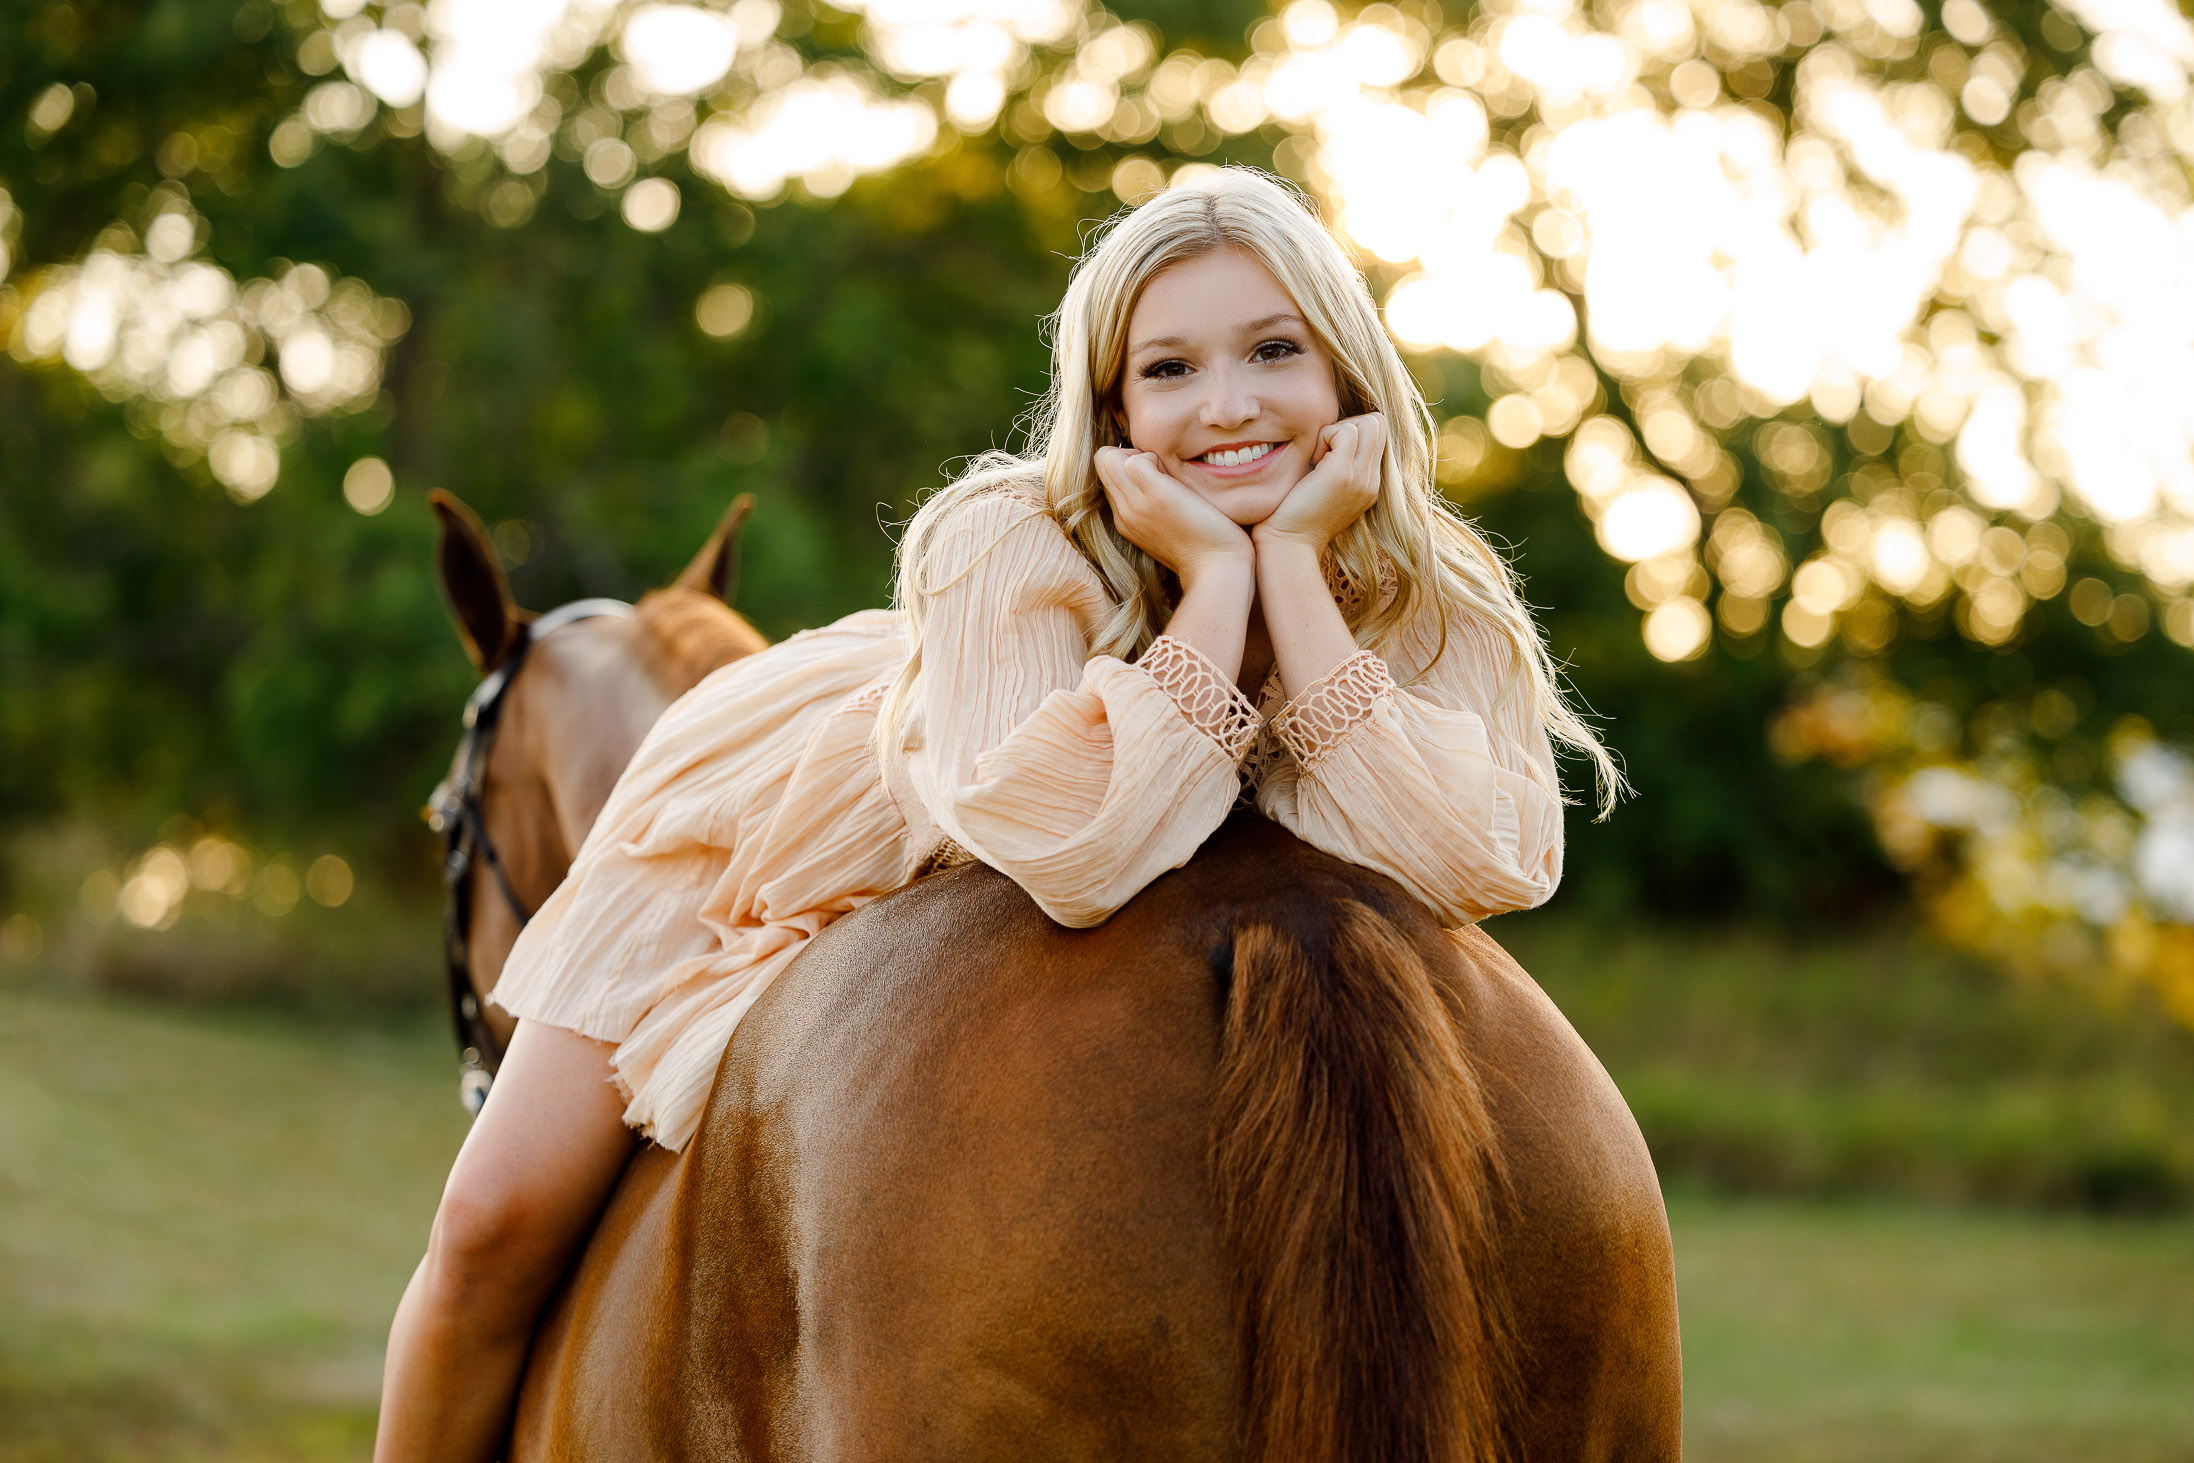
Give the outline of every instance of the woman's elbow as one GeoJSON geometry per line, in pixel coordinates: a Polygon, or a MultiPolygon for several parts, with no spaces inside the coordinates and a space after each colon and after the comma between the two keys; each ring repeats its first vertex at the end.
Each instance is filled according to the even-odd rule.
{"type": "Polygon", "coordinates": [[[1055,923],[1070,929],[1087,929],[1104,923],[1126,902],[1126,898],[1110,899],[1089,891],[1056,891],[1017,879],[1042,912],[1055,923]]]}
{"type": "Polygon", "coordinates": [[[1454,927],[1471,924],[1502,914],[1536,908],[1549,901],[1560,879],[1559,859],[1548,865],[1514,865],[1479,863],[1451,866],[1440,871],[1440,877],[1426,881],[1415,891],[1445,926],[1454,927]]]}
{"type": "Polygon", "coordinates": [[[1057,851],[1044,852],[1009,849],[963,834],[960,841],[975,857],[1012,880],[1051,921],[1068,929],[1085,929],[1105,922],[1133,893],[1119,894],[1110,885],[1093,883],[1083,872],[1058,868],[1057,851]]]}

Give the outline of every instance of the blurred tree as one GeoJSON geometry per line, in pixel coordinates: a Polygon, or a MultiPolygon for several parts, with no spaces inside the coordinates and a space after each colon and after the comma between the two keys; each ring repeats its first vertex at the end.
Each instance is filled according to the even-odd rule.
{"type": "Polygon", "coordinates": [[[427,579],[425,488],[446,485],[481,507],[528,602],[638,590],[672,571],[733,491],[758,491],[742,602],[779,634],[882,597],[891,519],[959,457],[998,442],[1043,380],[1039,333],[1086,227],[1191,162],[1252,161],[1304,179],[1353,238],[1444,419],[1442,484],[1514,548],[1557,649],[1627,755],[1645,805],[1573,836],[1569,898],[1609,913],[1838,917],[1891,896],[1901,867],[1968,926],[2107,932],[2112,950],[2151,972],[2176,949],[2139,933],[2194,916],[2140,861],[2181,815],[2123,782],[2144,735],[2194,741],[2194,531],[2187,426],[2153,390],[2116,416],[2093,362],[2130,358],[2183,385],[2194,326],[2174,294],[2161,331],[2135,329],[2114,264],[2184,279],[2191,32],[2178,16],[1901,0],[1625,0],[1464,13],[1426,4],[1121,6],[1118,19],[1070,0],[900,13],[741,0],[725,9],[567,4],[533,16],[388,4],[18,4],[26,46],[0,61],[0,236],[11,256],[0,321],[22,370],[1,370],[0,809],[15,820],[86,811],[150,826],[175,808],[242,829],[334,828],[386,869],[423,866],[399,808],[431,783],[466,676],[427,579]],[[2019,899],[1978,873],[1994,851],[2027,859],[2037,890],[2091,865],[2116,897],[2019,899]],[[1954,774],[1986,817],[1906,795],[1916,773],[1954,774]],[[393,468],[393,498],[355,478],[367,457],[393,468]],[[2090,215],[2148,250],[2114,254],[2090,215]]]}

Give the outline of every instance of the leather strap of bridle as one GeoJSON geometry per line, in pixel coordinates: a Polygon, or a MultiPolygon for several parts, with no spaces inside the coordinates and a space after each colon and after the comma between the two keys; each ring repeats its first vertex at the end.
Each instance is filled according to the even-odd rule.
{"type": "Polygon", "coordinates": [[[521,930],[534,914],[518,895],[487,828],[481,796],[504,701],[532,646],[555,630],[581,619],[633,614],[632,606],[614,599],[594,598],[571,602],[519,626],[514,647],[468,698],[463,718],[465,730],[452,775],[437,789],[429,807],[428,822],[442,838],[445,904],[444,951],[451,1015],[463,1065],[459,1095],[469,1111],[477,1113],[505,1054],[504,1046],[486,1019],[472,981],[469,953],[472,878],[475,862],[484,865],[521,930]]]}

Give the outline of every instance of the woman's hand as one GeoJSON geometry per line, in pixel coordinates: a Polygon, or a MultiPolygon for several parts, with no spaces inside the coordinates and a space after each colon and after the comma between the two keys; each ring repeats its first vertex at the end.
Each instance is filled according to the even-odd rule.
{"type": "Polygon", "coordinates": [[[1252,531],[1257,549],[1284,544],[1303,546],[1319,554],[1375,502],[1380,492],[1387,435],[1384,416],[1375,412],[1341,420],[1322,429],[1313,450],[1312,467],[1288,493],[1276,510],[1252,531]]]}
{"type": "Polygon", "coordinates": [[[1257,589],[1255,551],[1248,534],[1203,498],[1164,471],[1154,454],[1107,446],[1095,452],[1094,463],[1121,534],[1174,572],[1181,582],[1182,595],[1164,633],[1193,647],[1231,680],[1240,674],[1249,617],[1257,589]]]}
{"type": "Polygon", "coordinates": [[[1094,453],[1094,465],[1113,512],[1114,523],[1123,536],[1174,572],[1186,589],[1212,567],[1245,568],[1254,564],[1254,551],[1249,535],[1203,498],[1163,470],[1154,454],[1107,446],[1094,453]]]}

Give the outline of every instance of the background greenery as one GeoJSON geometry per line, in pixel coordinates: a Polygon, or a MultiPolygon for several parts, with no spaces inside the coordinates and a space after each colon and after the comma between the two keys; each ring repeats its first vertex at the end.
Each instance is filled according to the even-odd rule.
{"type": "MultiPolygon", "coordinates": [[[[432,586],[427,490],[455,490],[493,525],[525,604],[641,592],[681,566],[734,493],[755,492],[739,604],[774,636],[883,600],[895,521],[961,457],[1007,442],[1046,369],[1040,327],[1090,226],[1115,211],[1113,144],[976,132],[826,198],[798,187],[773,204],[736,200],[671,157],[684,211],[667,232],[637,233],[571,154],[550,159],[521,218],[489,206],[508,178],[485,148],[437,150],[395,115],[278,167],[269,141],[321,79],[298,56],[322,21],[303,0],[0,0],[0,341],[16,342],[41,269],[136,245],[157,212],[186,199],[210,258],[241,281],[310,261],[404,303],[410,319],[361,409],[305,419],[265,497],[239,504],[196,456],[88,375],[17,353],[0,361],[0,1051],[0,1312],[0,1458],[357,1456],[364,1448],[380,1334],[461,1129],[440,1029],[432,845],[413,815],[445,764],[472,675],[432,586]],[[113,915],[114,893],[152,842],[189,850],[216,836],[257,861],[251,899],[195,887],[149,930],[113,915]],[[345,503],[343,474],[369,454],[394,467],[394,503],[369,517],[345,503]],[[754,319],[728,339],[698,326],[695,300],[727,282],[752,291],[754,319]],[[296,873],[339,853],[359,876],[337,908],[299,897],[296,873]],[[81,88],[65,128],[25,123],[55,85],[81,88]]],[[[2109,800],[2111,737],[2133,718],[2181,744],[2194,739],[2187,652],[2160,633],[2107,634],[2045,596],[2003,645],[1977,647],[1940,612],[1901,608],[1889,642],[1800,653],[1774,636],[1718,636],[1705,657],[1664,665],[1641,644],[1638,610],[1565,477],[1560,440],[1491,451],[1447,486],[1514,555],[1556,648],[1624,756],[1641,797],[1605,825],[1574,814],[1559,904],[1494,927],[1569,1013],[1624,1089],[1675,1192],[1695,1456],[1714,1458],[2178,1458],[2189,1450],[2186,1207],[2194,1197],[2194,1035],[2077,941],[2064,980],[2004,977],[1921,937],[1911,880],[1877,841],[1880,749],[1817,734],[1836,696],[1890,686],[1950,712],[1949,757],[2014,745],[2066,799],[2109,800]]],[[[1779,529],[1794,561],[1820,546],[1822,510],[1870,463],[1945,475],[1943,454],[1910,434],[1825,431],[1822,494],[1789,492],[1746,431],[1727,436],[1739,504],[1779,529]]],[[[1239,60],[1264,7],[1245,0],[1116,4],[1174,46],[1239,60]]],[[[2025,47],[2031,91],[2085,63],[2087,42],[2061,11],[2019,0],[1996,17],[2025,47]]],[[[1165,131],[1141,155],[1289,165],[1283,128],[1165,131]]],[[[1508,384],[1462,356],[1412,356],[1442,418],[1476,418],[1508,384]]],[[[858,28],[844,13],[793,2],[782,30],[804,58],[859,62],[858,28]]],[[[2139,592],[2087,521],[2065,517],[2071,571],[2139,592]]],[[[1601,371],[1605,410],[1636,425],[1635,391],[1601,371]]],[[[594,54],[566,79],[576,99],[611,65],[594,54]]],[[[2002,128],[1980,142],[2003,162],[2023,144],[2002,128]]]]}
{"type": "MultiPolygon", "coordinates": [[[[369,410],[312,424],[285,453],[279,489],[241,510],[197,462],[174,463],[154,432],[71,371],[0,367],[0,815],[16,826],[90,815],[143,844],[175,813],[268,843],[337,845],[380,877],[417,885],[428,853],[405,816],[436,778],[469,674],[430,585],[425,490],[450,487],[507,530],[518,594],[540,608],[579,594],[633,595],[675,570],[734,492],[758,493],[740,597],[764,629],[778,635],[884,598],[893,521],[958,458],[1001,442],[1044,378],[1038,320],[1055,302],[1086,227],[1117,209],[1104,148],[1041,188],[1008,186],[1015,144],[991,132],[855,185],[843,198],[751,207],[698,183],[668,233],[635,233],[570,161],[550,161],[542,200],[520,228],[495,228],[479,211],[491,167],[369,130],[288,170],[270,161],[265,138],[309,86],[294,53],[311,11],[200,0],[12,3],[13,46],[0,55],[0,116],[21,116],[55,80],[89,85],[98,100],[57,136],[0,130],[0,173],[22,216],[17,267],[75,257],[114,220],[141,220],[157,188],[181,185],[211,229],[205,255],[244,279],[310,259],[407,303],[412,318],[369,410]],[[346,466],[370,452],[394,465],[396,504],[376,519],[353,514],[337,489],[346,466]],[[724,279],[755,292],[758,319],[728,342],[696,326],[692,301],[724,279]],[[178,134],[195,138],[196,169],[165,179],[159,149],[178,134]]],[[[1763,732],[1771,716],[1823,673],[1771,652],[1664,667],[1643,649],[1621,579],[1561,478],[1559,441],[1543,441],[1473,483],[1471,510],[1513,549],[1556,648],[1625,756],[1642,798],[1628,817],[1574,828],[1567,900],[1608,916],[1835,918],[1900,897],[1848,776],[1819,762],[1779,762],[1763,732]]],[[[2179,648],[2158,635],[2112,647],[2049,604],[2024,643],[1980,654],[1936,623],[1914,629],[1896,668],[1961,712],[2077,677],[2090,731],[2133,709],[2169,728],[2194,712],[2179,648]]],[[[1259,5],[1148,8],[1166,40],[1239,56],[1259,5]]],[[[1740,441],[1741,501],[1804,543],[1816,517],[1773,488],[1740,441]]],[[[1490,393],[1467,359],[1422,359],[1442,416],[1483,412],[1490,393]]],[[[1276,128],[1203,147],[1205,158],[1271,163],[1276,128]]]]}

